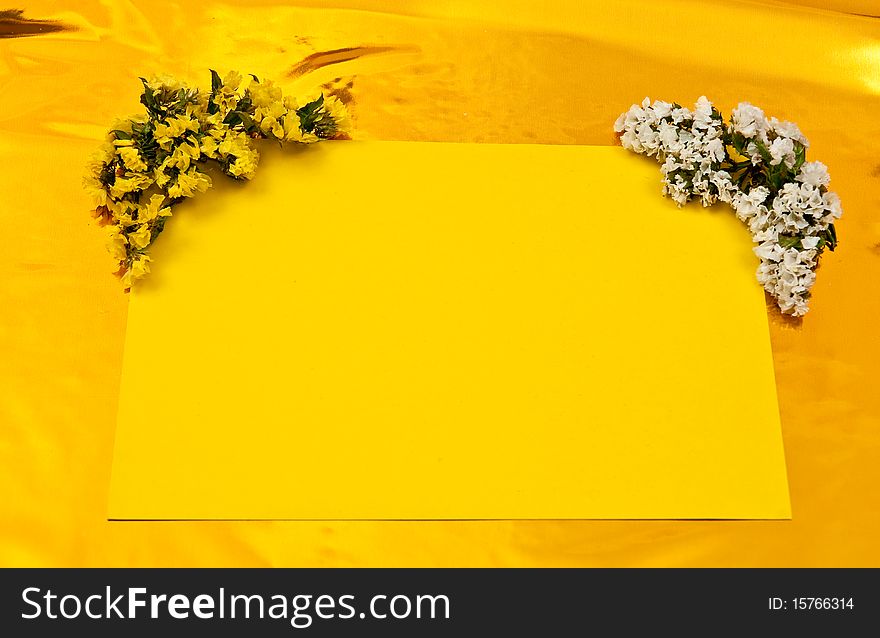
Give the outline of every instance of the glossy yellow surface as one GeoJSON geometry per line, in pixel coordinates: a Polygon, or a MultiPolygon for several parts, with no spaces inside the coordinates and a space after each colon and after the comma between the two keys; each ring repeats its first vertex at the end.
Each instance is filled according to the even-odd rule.
{"type": "Polygon", "coordinates": [[[3,191],[0,276],[0,563],[19,565],[880,565],[880,516],[875,492],[880,478],[880,345],[875,324],[880,312],[880,234],[878,182],[880,35],[876,3],[866,0],[779,2],[746,1],[566,2],[531,11],[531,3],[392,2],[342,1],[334,10],[260,4],[77,2],[75,10],[52,2],[20,2],[32,18],[58,18],[79,30],[0,42],[0,187],[3,191]],[[106,523],[106,511],[127,302],[108,272],[102,234],[89,220],[79,181],[81,166],[112,118],[137,110],[138,76],[162,69],[204,82],[206,66],[232,67],[279,79],[315,52],[366,46],[373,52],[316,68],[289,80],[291,89],[329,82],[353,98],[358,139],[612,145],[611,123],[619,112],[646,95],[691,103],[704,92],[726,112],[742,98],[799,123],[812,142],[810,156],[828,164],[845,209],[839,250],[824,257],[810,314],[800,323],[789,322],[770,309],[771,336],[792,500],[791,522],[615,522],[611,521],[327,523],[262,522],[218,523],[106,523]]]}
{"type": "Polygon", "coordinates": [[[112,519],[367,519],[788,518],[790,511],[767,320],[747,231],[735,217],[690,207],[686,212],[657,196],[656,165],[619,147],[391,142],[330,142],[294,152],[265,152],[260,172],[246,188],[231,184],[178,209],[173,230],[154,246],[154,276],[134,288],[129,307],[109,510],[112,519]],[[597,237],[596,222],[584,204],[605,188],[618,194],[604,202],[602,213],[630,248],[597,237]],[[160,378],[162,397],[144,393],[160,378]]]}

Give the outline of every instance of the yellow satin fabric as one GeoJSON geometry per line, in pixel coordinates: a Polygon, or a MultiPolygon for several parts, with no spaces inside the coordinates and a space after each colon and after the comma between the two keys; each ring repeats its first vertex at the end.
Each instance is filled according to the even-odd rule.
{"type": "MultiPolygon", "coordinates": [[[[880,313],[880,223],[877,212],[880,69],[880,23],[870,0],[775,2],[710,0],[567,2],[534,8],[525,0],[488,6],[484,3],[348,0],[328,9],[325,3],[184,3],[79,2],[75,11],[47,2],[26,2],[27,17],[56,19],[77,29],[0,41],[0,188],[3,192],[0,276],[0,565],[641,565],[880,565],[880,516],[875,492],[880,478],[880,345],[875,324],[880,313]],[[127,300],[109,273],[102,233],[90,222],[79,182],[84,161],[113,118],[137,111],[138,77],[162,70],[204,83],[207,67],[234,68],[279,80],[293,91],[321,86],[352,99],[358,139],[612,144],[611,124],[618,113],[646,95],[689,104],[704,93],[726,112],[739,100],[749,100],[779,118],[795,120],[811,140],[810,157],[827,163],[846,212],[839,226],[840,249],[823,257],[811,313],[800,323],[769,310],[794,520],[783,522],[687,522],[663,521],[107,523],[105,517],[127,300]]],[[[603,220],[612,238],[614,220],[603,220]]],[[[601,211],[602,192],[592,206],[601,211]]]]}

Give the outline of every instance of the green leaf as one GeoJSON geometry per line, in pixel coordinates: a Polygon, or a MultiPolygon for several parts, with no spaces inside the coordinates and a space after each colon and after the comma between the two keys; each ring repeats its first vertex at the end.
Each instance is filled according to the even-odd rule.
{"type": "Polygon", "coordinates": [[[140,98],[140,102],[152,113],[157,113],[158,111],[153,89],[148,84],[146,78],[140,78],[144,86],[144,90],[140,98]]]}
{"type": "Polygon", "coordinates": [[[115,182],[116,174],[116,160],[108,164],[105,164],[99,176],[99,181],[106,187],[112,186],[115,182]]]}
{"type": "Polygon", "coordinates": [[[772,159],[771,155],[766,147],[761,141],[756,139],[750,140],[754,143],[758,151],[762,158],[768,165],[772,159]]]}
{"type": "Polygon", "coordinates": [[[162,216],[157,218],[154,222],[151,229],[151,238],[150,242],[151,244],[162,231],[163,231],[169,217],[162,216]]]}
{"type": "Polygon", "coordinates": [[[118,140],[128,140],[132,139],[131,134],[121,130],[113,130],[111,131],[118,140]]]}
{"type": "Polygon", "coordinates": [[[825,236],[828,243],[829,249],[833,252],[837,246],[838,242],[837,234],[836,229],[833,223],[829,224],[828,228],[825,232],[825,236]]]}
{"type": "Polygon", "coordinates": [[[207,110],[208,114],[213,115],[219,111],[219,106],[215,103],[214,99],[222,84],[222,80],[215,70],[211,69],[212,86],[207,105],[207,110]]]}
{"type": "Polygon", "coordinates": [[[793,236],[781,235],[778,240],[779,245],[784,248],[789,248],[797,246],[800,242],[801,237],[797,236],[793,236]]]}
{"type": "Polygon", "coordinates": [[[240,112],[245,112],[252,113],[254,109],[253,106],[252,101],[250,97],[245,97],[238,101],[236,106],[236,110],[240,112]]]}
{"type": "Polygon", "coordinates": [[[796,153],[796,161],[794,167],[791,169],[796,176],[805,161],[806,157],[806,147],[799,143],[796,153]]]}
{"type": "Polygon", "coordinates": [[[251,132],[257,128],[251,116],[247,113],[240,111],[235,111],[239,119],[247,131],[251,132]]]}
{"type": "Polygon", "coordinates": [[[326,139],[332,137],[336,132],[336,123],[330,114],[323,109],[324,101],[324,97],[322,93],[317,99],[312,101],[297,109],[296,113],[300,119],[300,127],[303,132],[313,134],[320,138],[326,139]]]}

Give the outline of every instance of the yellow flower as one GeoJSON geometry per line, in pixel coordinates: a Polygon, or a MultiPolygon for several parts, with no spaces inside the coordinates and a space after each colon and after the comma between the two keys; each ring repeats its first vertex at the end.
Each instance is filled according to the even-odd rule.
{"type": "Polygon", "coordinates": [[[97,176],[104,167],[107,164],[111,162],[115,159],[116,147],[110,141],[105,141],[92,156],[89,165],[92,172],[97,176]]]}
{"type": "Polygon", "coordinates": [[[222,79],[222,88],[230,92],[234,92],[238,89],[242,79],[242,77],[240,73],[234,70],[230,70],[222,79]]]}
{"type": "MultiPolygon", "coordinates": [[[[225,126],[222,123],[224,117],[218,112],[210,115],[206,113],[200,118],[203,124],[203,130],[213,133],[212,129],[225,126]]],[[[220,132],[222,135],[222,130],[220,132]]]]}
{"type": "Polygon", "coordinates": [[[123,226],[127,226],[134,223],[133,214],[137,209],[137,205],[128,201],[120,201],[108,200],[107,207],[110,212],[113,219],[119,224],[123,226]]]}
{"type": "Polygon", "coordinates": [[[170,186],[168,190],[168,195],[173,199],[181,197],[192,197],[197,192],[205,192],[211,185],[210,179],[206,174],[199,172],[194,166],[187,172],[183,172],[178,175],[175,183],[170,186]]]}
{"type": "Polygon", "coordinates": [[[169,74],[158,74],[160,75],[155,75],[148,80],[148,85],[155,91],[159,91],[164,88],[170,91],[177,91],[182,88],[186,88],[185,84],[184,84],[169,74]]]}
{"type": "Polygon", "coordinates": [[[140,279],[150,272],[149,262],[152,260],[147,254],[136,254],[133,258],[130,266],[123,276],[122,281],[126,287],[131,287],[135,280],[140,279]]]}
{"type": "Polygon", "coordinates": [[[251,152],[251,145],[248,136],[244,133],[229,131],[219,145],[217,150],[220,155],[225,156],[231,155],[238,157],[251,152]]]}
{"type": "MultiPolygon", "coordinates": [[[[118,130],[130,134],[132,130],[132,126],[133,122],[140,123],[144,120],[138,116],[134,116],[129,118],[118,118],[113,120],[110,127],[110,132],[118,130]]],[[[108,136],[112,137],[112,133],[108,133],[108,136]]]]}
{"type": "Polygon", "coordinates": [[[154,138],[158,144],[164,148],[166,148],[172,143],[175,136],[173,134],[173,129],[168,125],[161,123],[157,123],[154,128],[154,138]]]}
{"type": "Polygon", "coordinates": [[[215,102],[219,108],[217,115],[221,115],[224,119],[228,113],[236,108],[240,99],[238,95],[234,93],[228,94],[220,92],[215,98],[215,102]]]}
{"type": "Polygon", "coordinates": [[[144,223],[137,226],[136,230],[128,233],[128,239],[129,243],[134,249],[139,250],[147,247],[151,240],[151,230],[148,223],[144,223]]]}
{"type": "Polygon", "coordinates": [[[284,139],[284,130],[280,120],[285,117],[287,110],[284,106],[281,101],[274,101],[264,106],[256,108],[253,117],[254,122],[260,125],[261,131],[265,134],[271,134],[278,139],[284,139]]]}
{"type": "Polygon", "coordinates": [[[287,113],[287,109],[283,106],[282,102],[278,101],[273,103],[268,109],[268,115],[276,119],[281,119],[287,113]]]}
{"type": "Polygon", "coordinates": [[[156,168],[154,172],[154,176],[156,184],[159,188],[164,188],[171,179],[169,175],[164,170],[167,165],[165,161],[163,164],[156,168]]]}
{"type": "Polygon", "coordinates": [[[197,103],[186,105],[186,114],[195,119],[200,129],[201,124],[206,116],[206,101],[203,100],[197,103]]]}
{"type": "Polygon", "coordinates": [[[247,179],[251,179],[255,173],[259,159],[259,153],[255,150],[248,150],[248,152],[236,156],[236,160],[230,165],[228,170],[231,175],[247,179]]]}
{"type": "Polygon", "coordinates": [[[188,131],[198,132],[200,126],[199,121],[190,114],[184,114],[168,119],[167,124],[160,122],[155,125],[154,132],[154,137],[159,145],[167,150],[173,142],[173,140],[182,136],[188,131]]]}
{"type": "Polygon", "coordinates": [[[135,278],[139,278],[146,274],[150,271],[149,263],[151,259],[148,255],[142,254],[137,254],[132,262],[132,266],[131,270],[135,278]]]}
{"type": "Polygon", "coordinates": [[[165,201],[165,196],[161,194],[155,194],[150,197],[148,202],[138,207],[138,220],[142,222],[150,222],[159,217],[164,217],[171,216],[171,211],[170,206],[162,207],[162,205],[165,201]]]}
{"type": "Polygon", "coordinates": [[[150,79],[146,95],[154,101],[177,114],[161,120],[152,109],[146,116],[137,116],[115,122],[97,156],[91,163],[84,183],[103,221],[111,225],[108,247],[118,266],[124,268],[123,280],[128,286],[149,272],[150,257],[143,253],[149,246],[154,232],[171,213],[171,202],[208,190],[212,179],[194,163],[209,158],[218,161],[230,177],[252,179],[260,159],[251,137],[269,137],[301,143],[312,143],[335,132],[350,131],[350,117],[342,102],[332,96],[324,98],[321,111],[316,114],[318,133],[303,134],[296,111],[299,102],[270,81],[260,81],[232,70],[224,76],[218,89],[213,92],[215,113],[207,113],[210,92],[192,89],[168,76],[150,79]],[[246,95],[251,99],[248,111],[257,127],[257,133],[247,133],[238,125],[224,124],[229,111],[238,108],[246,95]],[[161,150],[162,162],[140,152],[133,139],[118,139],[136,137],[150,127],[161,150]]]}
{"type": "Polygon", "coordinates": [[[260,129],[265,134],[271,134],[278,139],[284,139],[285,135],[283,126],[275,117],[267,116],[260,123],[260,129]]]}
{"type": "Polygon", "coordinates": [[[108,232],[107,245],[108,250],[117,264],[116,267],[118,270],[119,264],[125,260],[127,255],[127,241],[120,227],[116,225],[111,225],[108,232]]]}
{"type": "Polygon", "coordinates": [[[147,165],[142,158],[139,152],[136,148],[129,146],[118,148],[117,152],[121,158],[123,163],[129,170],[136,171],[144,171],[147,169],[147,165]]]}
{"type": "Polygon", "coordinates": [[[237,94],[243,97],[247,91],[251,88],[251,86],[259,84],[259,83],[255,81],[252,75],[246,75],[242,77],[237,89],[237,94]]]}
{"type": "Polygon", "coordinates": [[[217,151],[222,156],[233,154],[233,151],[239,148],[234,135],[230,134],[223,139],[218,146],[217,151]]]}
{"type": "Polygon", "coordinates": [[[169,166],[176,167],[185,172],[189,167],[192,160],[198,160],[201,154],[201,151],[198,143],[192,143],[185,141],[175,148],[170,158],[169,166]]]}
{"type": "Polygon", "coordinates": [[[108,200],[108,194],[102,183],[92,174],[88,174],[83,179],[83,185],[93,203],[94,209],[103,206],[107,206],[108,200]]]}
{"type": "Polygon", "coordinates": [[[282,101],[282,93],[281,89],[277,87],[270,81],[267,80],[262,82],[252,82],[249,87],[250,96],[253,104],[256,108],[264,107],[268,107],[273,103],[282,101]]]}
{"type": "Polygon", "coordinates": [[[285,119],[285,134],[284,139],[291,142],[309,144],[320,140],[314,133],[303,133],[300,128],[299,118],[293,114],[289,114],[285,119]],[[288,125],[288,119],[290,122],[288,125]]]}
{"type": "Polygon", "coordinates": [[[201,141],[201,152],[205,154],[207,158],[215,159],[217,156],[217,152],[218,144],[217,140],[210,136],[204,136],[201,141]]]}
{"type": "Polygon", "coordinates": [[[153,182],[152,178],[143,174],[129,173],[123,177],[117,177],[110,189],[110,196],[118,200],[124,195],[128,193],[145,189],[153,182]]]}
{"type": "Polygon", "coordinates": [[[323,108],[334,119],[336,126],[338,132],[348,134],[351,130],[351,121],[349,113],[343,102],[334,96],[327,96],[324,100],[323,108]]]}
{"type": "MultiPolygon", "coordinates": [[[[214,124],[219,124],[229,111],[234,110],[242,97],[244,97],[246,91],[251,82],[252,78],[248,76],[244,79],[237,71],[229,71],[221,81],[221,85],[214,97],[214,102],[219,108],[219,112],[212,115],[220,117],[214,124]]],[[[213,122],[208,122],[209,125],[213,122]]]]}

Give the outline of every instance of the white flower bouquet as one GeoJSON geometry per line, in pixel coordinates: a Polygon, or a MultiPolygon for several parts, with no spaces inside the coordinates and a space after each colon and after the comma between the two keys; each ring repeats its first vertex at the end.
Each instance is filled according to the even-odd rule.
{"type": "Polygon", "coordinates": [[[747,224],[752,234],[756,253],[761,262],[757,272],[758,280],[773,297],[783,313],[798,316],[805,315],[819,257],[826,248],[833,251],[837,244],[834,222],[842,213],[839,197],[827,188],[830,179],[825,165],[820,162],[806,162],[807,140],[795,124],[766,117],[762,109],[743,102],[733,110],[728,123],[705,97],[700,97],[692,111],[677,104],[645,99],[641,105],[634,105],[616,120],[614,127],[626,149],[655,158],[662,163],[662,191],[680,206],[697,196],[705,207],[722,200],[732,206],[738,218],[747,224]]]}

